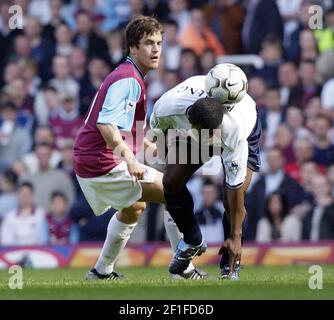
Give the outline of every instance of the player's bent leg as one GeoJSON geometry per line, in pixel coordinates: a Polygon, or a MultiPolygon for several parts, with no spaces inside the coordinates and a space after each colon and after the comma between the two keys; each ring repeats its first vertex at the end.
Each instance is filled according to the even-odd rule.
{"type": "MultiPolygon", "coordinates": [[[[157,170],[154,181],[150,183],[141,183],[142,189],[142,196],[141,201],[161,203],[165,203],[162,179],[163,179],[163,174],[157,170]]],[[[174,221],[171,217],[167,211],[166,211],[164,215],[164,222],[166,231],[171,244],[172,249],[174,253],[176,253],[178,244],[183,237],[174,221]]],[[[192,279],[200,279],[204,278],[209,275],[203,271],[198,269],[190,262],[188,267],[182,274],[181,278],[192,279]]]]}
{"type": "Polygon", "coordinates": [[[166,201],[166,208],[175,222],[179,230],[183,235],[183,239],[178,244],[176,252],[169,267],[169,272],[172,274],[177,274],[182,275],[187,268],[194,257],[203,253],[206,249],[206,245],[202,238],[202,235],[200,229],[193,212],[193,206],[194,206],[192,197],[186,186],[186,184],[189,179],[202,164],[201,163],[195,164],[188,162],[185,164],[181,164],[179,160],[183,152],[189,152],[184,148],[188,148],[188,145],[184,144],[178,144],[170,147],[168,152],[167,163],[163,179],[164,194],[166,201]],[[171,159],[176,161],[172,163],[168,162],[171,159]]]}
{"type": "Polygon", "coordinates": [[[92,270],[89,271],[86,278],[89,280],[105,279],[112,280],[123,278],[118,273],[114,272],[114,265],[129,239],[132,232],[137,224],[139,218],[145,209],[145,203],[141,202],[136,202],[131,207],[122,209],[121,211],[114,214],[108,225],[107,232],[107,236],[100,255],[97,262],[92,270]]]}

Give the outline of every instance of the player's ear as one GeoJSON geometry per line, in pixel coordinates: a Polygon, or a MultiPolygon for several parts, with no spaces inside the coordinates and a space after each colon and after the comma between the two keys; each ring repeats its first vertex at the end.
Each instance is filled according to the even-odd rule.
{"type": "Polygon", "coordinates": [[[189,105],[191,106],[187,107],[186,111],[186,115],[189,121],[192,122],[190,121],[191,117],[190,119],[190,113],[193,106],[194,105],[189,105]]]}
{"type": "Polygon", "coordinates": [[[136,46],[133,46],[129,47],[129,52],[131,56],[136,56],[136,51],[137,53],[136,48],[137,50],[136,46]]]}

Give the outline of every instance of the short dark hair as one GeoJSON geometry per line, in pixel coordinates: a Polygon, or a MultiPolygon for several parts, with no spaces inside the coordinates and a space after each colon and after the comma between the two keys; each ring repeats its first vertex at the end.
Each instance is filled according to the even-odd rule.
{"type": "Polygon", "coordinates": [[[14,186],[16,186],[18,181],[18,175],[11,169],[7,169],[3,174],[4,178],[11,184],[14,186]]]}
{"type": "Polygon", "coordinates": [[[207,98],[200,98],[192,105],[187,109],[187,113],[190,123],[203,129],[208,129],[212,130],[217,128],[222,122],[224,109],[218,99],[206,97],[207,98]]]}
{"type": "Polygon", "coordinates": [[[56,198],[60,197],[61,198],[66,202],[68,202],[68,198],[67,197],[63,192],[59,191],[56,191],[52,192],[50,199],[51,197],[51,201],[52,201],[56,198]]]}
{"type": "Polygon", "coordinates": [[[27,181],[20,183],[19,188],[20,189],[24,187],[26,187],[30,189],[32,193],[33,191],[34,193],[34,188],[33,184],[27,181]]]}
{"type": "Polygon", "coordinates": [[[141,15],[139,15],[129,22],[125,30],[126,55],[129,55],[130,51],[130,47],[139,47],[139,43],[142,38],[146,35],[152,35],[153,33],[160,32],[163,34],[163,27],[155,18],[141,15]]]}

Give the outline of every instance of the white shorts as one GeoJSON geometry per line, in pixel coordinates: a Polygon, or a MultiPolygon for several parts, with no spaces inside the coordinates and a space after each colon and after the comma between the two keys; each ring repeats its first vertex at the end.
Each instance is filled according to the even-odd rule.
{"type": "Polygon", "coordinates": [[[95,215],[97,216],[101,215],[109,209],[113,208],[119,211],[132,205],[142,197],[142,188],[141,183],[153,183],[156,177],[157,170],[148,166],[141,164],[145,169],[144,179],[136,182],[133,186],[132,181],[125,162],[122,162],[114,168],[108,173],[102,176],[91,178],[84,178],[77,176],[78,181],[85,196],[95,215]]]}

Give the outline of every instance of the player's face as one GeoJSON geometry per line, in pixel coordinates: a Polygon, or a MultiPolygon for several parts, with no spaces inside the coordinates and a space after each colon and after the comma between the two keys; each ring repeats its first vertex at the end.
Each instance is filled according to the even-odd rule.
{"type": "Polygon", "coordinates": [[[138,47],[130,47],[130,53],[132,57],[134,57],[137,63],[144,73],[145,75],[149,71],[158,68],[161,52],[162,42],[162,35],[159,31],[150,35],[145,35],[140,41],[138,47]]]}

